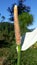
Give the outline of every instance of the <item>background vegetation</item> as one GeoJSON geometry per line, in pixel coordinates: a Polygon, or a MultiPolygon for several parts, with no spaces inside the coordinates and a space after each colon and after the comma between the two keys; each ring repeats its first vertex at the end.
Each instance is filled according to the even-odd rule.
{"type": "MultiPolygon", "coordinates": [[[[14,35],[14,31],[13,32],[14,28],[11,28],[13,26],[13,24],[7,22],[0,23],[0,57],[5,57],[5,60],[3,62],[4,65],[16,65],[17,62],[17,51],[16,51],[16,42],[15,42],[15,35],[14,35]],[[10,26],[10,25],[12,25],[10,26]],[[8,31],[10,31],[8,32],[8,31]],[[11,29],[10,28],[11,28],[11,29]]],[[[21,65],[37,65],[37,41],[35,45],[31,46],[31,48],[29,48],[28,50],[21,52],[21,65]]]]}

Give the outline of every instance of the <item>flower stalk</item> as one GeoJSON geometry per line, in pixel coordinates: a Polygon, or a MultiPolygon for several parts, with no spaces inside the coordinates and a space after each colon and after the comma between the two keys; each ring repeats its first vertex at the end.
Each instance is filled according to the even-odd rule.
{"type": "Polygon", "coordinates": [[[17,65],[20,65],[21,55],[21,43],[20,34],[20,30],[18,17],[18,8],[16,4],[14,7],[14,26],[15,32],[16,42],[18,49],[18,54],[17,65]]]}

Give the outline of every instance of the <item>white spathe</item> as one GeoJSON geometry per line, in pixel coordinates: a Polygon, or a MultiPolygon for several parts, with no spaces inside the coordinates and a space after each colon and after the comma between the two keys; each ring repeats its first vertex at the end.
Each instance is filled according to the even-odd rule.
{"type": "MultiPolygon", "coordinates": [[[[25,36],[23,44],[21,49],[22,51],[26,50],[34,44],[35,44],[35,43],[37,40],[37,28],[31,32],[27,32],[25,36]]],[[[18,52],[18,47],[17,50],[18,52]]]]}

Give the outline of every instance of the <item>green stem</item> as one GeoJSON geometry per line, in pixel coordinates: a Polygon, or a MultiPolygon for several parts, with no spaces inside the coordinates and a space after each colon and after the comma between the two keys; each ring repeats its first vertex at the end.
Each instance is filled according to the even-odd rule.
{"type": "Polygon", "coordinates": [[[17,65],[21,65],[21,45],[18,45],[18,54],[17,65]]]}

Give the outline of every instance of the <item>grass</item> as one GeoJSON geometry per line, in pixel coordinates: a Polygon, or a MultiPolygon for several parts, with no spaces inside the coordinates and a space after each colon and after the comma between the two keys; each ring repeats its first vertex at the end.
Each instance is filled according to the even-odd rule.
{"type": "Polygon", "coordinates": [[[37,48],[29,48],[31,49],[26,50],[28,51],[22,52],[22,55],[23,57],[21,61],[24,62],[20,64],[27,65],[37,65],[37,48]]]}
{"type": "MultiPolygon", "coordinates": [[[[37,43],[27,50],[23,52],[21,52],[21,65],[37,65],[37,43]]],[[[6,63],[10,62],[11,63],[12,61],[13,65],[15,65],[16,62],[16,59],[17,59],[17,55],[16,55],[17,53],[16,53],[16,49],[15,49],[16,47],[14,45],[9,48],[0,48],[0,57],[4,56],[4,57],[7,57],[8,54],[11,53],[11,55],[9,56],[10,60],[8,58],[6,63]],[[12,55],[12,56],[11,55],[12,55]],[[11,62],[10,61],[11,61],[11,62]]],[[[5,64],[8,65],[8,64],[5,64]]],[[[12,65],[12,64],[11,65],[12,65]]]]}
{"type": "Polygon", "coordinates": [[[9,54],[10,48],[0,48],[0,57],[4,56],[5,57],[9,54]]]}

